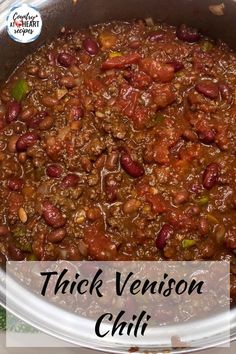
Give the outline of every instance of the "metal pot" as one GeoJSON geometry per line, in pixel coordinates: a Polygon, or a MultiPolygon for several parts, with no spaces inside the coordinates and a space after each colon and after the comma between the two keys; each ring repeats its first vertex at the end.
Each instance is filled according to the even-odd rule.
{"type": "MultiPolygon", "coordinates": [[[[220,38],[228,43],[231,47],[236,49],[235,33],[236,29],[236,0],[224,0],[225,7],[223,16],[215,16],[209,10],[209,5],[215,2],[219,4],[219,0],[80,0],[76,1],[68,0],[54,0],[41,0],[23,1],[40,9],[43,21],[43,28],[41,36],[34,42],[29,44],[20,44],[11,40],[6,31],[5,22],[9,9],[18,3],[14,1],[6,0],[0,4],[0,24],[1,52],[0,61],[1,65],[0,80],[5,80],[18,64],[29,54],[33,52],[44,43],[53,39],[63,26],[77,28],[111,20],[128,20],[134,18],[142,18],[151,17],[155,20],[159,20],[176,25],[183,23],[199,28],[205,33],[214,38],[220,38]]],[[[87,320],[81,320],[80,326],[75,332],[73,326],[74,317],[66,317],[63,310],[55,311],[54,305],[44,304],[43,300],[34,296],[25,289],[18,286],[17,295],[15,291],[17,284],[13,278],[10,284],[13,307],[8,310],[39,329],[49,334],[72,343],[95,349],[121,353],[129,350],[128,346],[118,346],[114,343],[92,342],[89,337],[87,320]]],[[[216,319],[209,319],[209,322],[215,321],[215,332],[208,332],[208,324],[205,322],[206,330],[204,341],[199,338],[197,344],[199,349],[215,346],[222,343],[226,340],[220,328],[220,318],[216,319]]],[[[4,271],[0,269],[0,300],[3,305],[5,300],[4,277],[4,271]]],[[[236,314],[232,310],[231,321],[231,340],[236,339],[236,314]]],[[[155,347],[153,345],[140,349],[140,351],[158,351],[158,342],[155,347]]],[[[197,347],[190,349],[176,349],[175,352],[182,353],[196,351],[197,347]]]]}

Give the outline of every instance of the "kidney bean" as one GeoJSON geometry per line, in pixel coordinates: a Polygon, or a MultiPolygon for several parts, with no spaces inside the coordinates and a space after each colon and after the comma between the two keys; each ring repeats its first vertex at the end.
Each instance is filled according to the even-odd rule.
{"type": "Polygon", "coordinates": [[[53,125],[54,121],[52,117],[51,116],[47,116],[41,120],[39,124],[39,128],[42,130],[46,130],[50,129],[53,125]]]}
{"type": "Polygon", "coordinates": [[[145,172],[144,168],[141,165],[138,161],[134,161],[128,153],[123,153],[121,156],[120,161],[122,168],[132,177],[137,178],[143,176],[145,172]]]}
{"type": "Polygon", "coordinates": [[[153,32],[149,34],[147,38],[148,40],[152,42],[156,42],[161,41],[164,37],[164,33],[162,32],[153,32]]]}
{"type": "Polygon", "coordinates": [[[24,164],[26,162],[27,158],[27,154],[24,152],[22,152],[18,154],[18,159],[20,163],[24,164]]]}
{"type": "Polygon", "coordinates": [[[71,66],[75,61],[75,57],[69,53],[64,53],[66,52],[59,54],[57,59],[60,65],[67,68],[71,66]]]}
{"type": "Polygon", "coordinates": [[[219,165],[216,163],[210,163],[206,168],[203,174],[202,181],[204,188],[209,190],[215,186],[217,184],[219,176],[219,165]]]}
{"type": "Polygon", "coordinates": [[[8,151],[12,153],[16,152],[16,143],[19,138],[19,136],[15,135],[14,135],[10,137],[8,141],[7,147],[8,151]]]}
{"type": "Polygon", "coordinates": [[[86,38],[83,42],[83,46],[87,53],[91,55],[96,55],[98,53],[99,49],[99,47],[96,41],[90,38],[86,38]]]}
{"type": "Polygon", "coordinates": [[[9,228],[5,225],[0,225],[0,238],[2,236],[6,236],[10,233],[9,228]]]}
{"type": "Polygon", "coordinates": [[[123,208],[123,210],[125,214],[128,214],[136,212],[140,208],[141,204],[141,203],[142,202],[137,199],[133,198],[128,200],[124,203],[123,208]]]}
{"type": "Polygon", "coordinates": [[[82,156],[80,160],[81,166],[86,173],[91,172],[92,168],[92,164],[89,158],[85,156],[82,156]]]}
{"type": "Polygon", "coordinates": [[[63,171],[61,166],[60,165],[52,164],[54,165],[49,165],[46,170],[46,173],[48,177],[53,178],[60,178],[62,174],[63,171]]]}
{"type": "MultiPolygon", "coordinates": [[[[106,161],[106,156],[107,155],[104,154],[100,155],[94,163],[94,167],[98,170],[102,170],[104,168],[106,161]]],[[[91,164],[91,161],[90,162],[91,164]]]]}
{"type": "Polygon", "coordinates": [[[206,235],[209,231],[209,225],[207,219],[203,217],[202,216],[199,220],[198,228],[201,235],[206,235]]]}
{"type": "Polygon", "coordinates": [[[37,111],[35,108],[30,106],[31,107],[26,108],[21,112],[21,116],[20,119],[25,122],[28,122],[30,120],[36,115],[37,111]]]}
{"type": "Polygon", "coordinates": [[[48,107],[52,107],[58,104],[59,102],[59,101],[56,97],[50,96],[45,96],[42,98],[42,102],[44,106],[48,107]]]}
{"type": "Polygon", "coordinates": [[[199,134],[199,138],[202,142],[206,144],[210,144],[214,142],[216,136],[216,132],[212,129],[210,129],[205,131],[204,131],[199,134]]]}
{"type": "Polygon", "coordinates": [[[6,122],[9,124],[13,122],[14,121],[16,121],[21,111],[21,104],[15,101],[14,101],[10,103],[9,103],[6,114],[6,122]]]}
{"type": "Polygon", "coordinates": [[[27,72],[28,74],[33,76],[36,75],[39,70],[39,66],[37,65],[31,65],[27,68],[27,72]]]}
{"type": "Polygon", "coordinates": [[[86,213],[87,218],[92,221],[95,221],[101,217],[101,210],[97,207],[93,207],[95,208],[89,208],[86,213]]]}
{"type": "Polygon", "coordinates": [[[44,68],[41,68],[38,72],[38,77],[43,80],[48,78],[50,74],[49,70],[44,68]]]}
{"type": "Polygon", "coordinates": [[[187,129],[183,131],[182,136],[182,137],[188,141],[195,142],[198,140],[198,136],[197,135],[194,131],[190,129],[187,129]]]}
{"type": "Polygon", "coordinates": [[[137,38],[131,38],[129,43],[129,47],[133,49],[138,49],[140,47],[141,43],[141,41],[137,38]]]}
{"type": "Polygon", "coordinates": [[[79,176],[75,174],[68,174],[68,175],[64,177],[61,183],[61,187],[64,189],[76,187],[79,181],[79,176]]]}
{"type": "Polygon", "coordinates": [[[18,191],[22,189],[24,184],[23,180],[20,178],[14,177],[8,180],[8,188],[13,191],[18,191]]]}
{"type": "Polygon", "coordinates": [[[189,197],[189,193],[185,190],[181,191],[180,191],[176,193],[175,192],[174,199],[174,203],[175,205],[179,205],[184,203],[188,201],[189,197]]]}
{"type": "Polygon", "coordinates": [[[46,200],[46,201],[43,202],[43,217],[46,223],[50,226],[54,228],[58,228],[62,227],[66,224],[66,220],[59,209],[50,202],[46,200]]]}
{"type": "Polygon", "coordinates": [[[32,146],[36,143],[39,138],[38,134],[33,132],[29,132],[20,136],[18,140],[17,141],[16,145],[16,149],[18,152],[22,152],[26,151],[28,147],[32,146]]]}
{"type": "Polygon", "coordinates": [[[43,118],[44,117],[40,114],[38,115],[37,115],[31,119],[27,122],[27,126],[32,129],[37,129],[41,122],[43,118]]]}
{"type": "Polygon", "coordinates": [[[177,38],[183,41],[185,41],[191,43],[197,42],[200,40],[201,36],[197,29],[185,26],[184,24],[177,28],[176,34],[177,38]]]}
{"type": "Polygon", "coordinates": [[[76,84],[75,80],[73,76],[68,76],[70,75],[66,76],[65,76],[61,78],[59,82],[61,86],[64,86],[69,89],[75,87],[76,85],[76,84]]]}
{"type": "Polygon", "coordinates": [[[156,241],[156,245],[157,249],[161,250],[164,249],[165,246],[168,239],[172,236],[173,232],[174,231],[172,226],[168,224],[164,224],[157,235],[156,241]]]}
{"type": "Polygon", "coordinates": [[[66,236],[66,230],[62,228],[61,228],[54,230],[48,234],[47,238],[49,242],[56,243],[62,241],[66,236]]]}
{"type": "Polygon", "coordinates": [[[204,80],[196,85],[195,88],[198,93],[202,94],[206,97],[210,99],[216,99],[219,95],[219,88],[217,84],[213,82],[208,80],[204,80]]]}
{"type": "Polygon", "coordinates": [[[8,249],[9,254],[11,259],[15,261],[21,261],[25,259],[24,253],[19,249],[12,243],[10,243],[8,249]]]}
{"type": "Polygon", "coordinates": [[[183,69],[184,69],[184,64],[182,62],[174,60],[172,60],[165,63],[170,65],[174,68],[174,72],[178,72],[183,69]]]}

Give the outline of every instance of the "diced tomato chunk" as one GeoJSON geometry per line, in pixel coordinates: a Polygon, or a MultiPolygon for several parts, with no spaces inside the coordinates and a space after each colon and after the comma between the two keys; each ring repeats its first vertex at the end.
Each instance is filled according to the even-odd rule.
{"type": "Polygon", "coordinates": [[[169,163],[169,150],[167,144],[162,141],[159,141],[159,142],[148,145],[145,151],[145,153],[144,158],[146,163],[155,163],[155,162],[162,165],[169,163]]]}
{"type": "Polygon", "coordinates": [[[127,66],[138,62],[141,57],[140,54],[136,53],[132,53],[130,54],[109,58],[104,62],[103,63],[101,68],[104,70],[117,69],[123,68],[127,66]]]}
{"type": "Polygon", "coordinates": [[[138,91],[134,91],[132,87],[127,85],[125,85],[121,88],[119,96],[117,100],[117,105],[120,110],[121,108],[122,113],[128,117],[132,117],[133,114],[137,105],[140,94],[138,91]]]}
{"type": "Polygon", "coordinates": [[[166,83],[171,81],[174,77],[174,68],[172,65],[159,62],[151,58],[145,58],[140,61],[140,69],[150,76],[153,80],[163,83],[166,83]]]}
{"type": "Polygon", "coordinates": [[[104,86],[102,82],[97,78],[89,78],[85,79],[85,84],[86,86],[89,90],[90,91],[95,93],[100,91],[104,89],[104,86]]]}
{"type": "Polygon", "coordinates": [[[140,72],[136,72],[131,75],[130,82],[131,85],[135,88],[140,89],[144,89],[148,87],[151,83],[152,80],[151,80],[150,76],[149,76],[145,73],[141,71],[140,72]]]}
{"type": "Polygon", "coordinates": [[[102,261],[113,260],[116,256],[117,250],[115,245],[105,234],[104,229],[101,225],[101,224],[96,223],[86,229],[85,232],[85,241],[88,246],[88,253],[90,257],[94,260],[102,261]]]}
{"type": "Polygon", "coordinates": [[[172,87],[170,84],[160,85],[162,84],[156,84],[152,86],[151,92],[153,100],[157,107],[157,109],[164,108],[172,103],[176,100],[176,97],[172,87]]]}
{"type": "Polygon", "coordinates": [[[147,202],[148,202],[151,204],[153,212],[159,214],[160,214],[164,213],[167,209],[167,203],[161,195],[157,194],[154,195],[149,193],[145,196],[147,202]]]}
{"type": "Polygon", "coordinates": [[[150,118],[149,117],[149,109],[145,107],[140,106],[135,109],[135,110],[132,117],[133,123],[133,125],[136,130],[140,130],[144,129],[146,125],[150,118]]]}

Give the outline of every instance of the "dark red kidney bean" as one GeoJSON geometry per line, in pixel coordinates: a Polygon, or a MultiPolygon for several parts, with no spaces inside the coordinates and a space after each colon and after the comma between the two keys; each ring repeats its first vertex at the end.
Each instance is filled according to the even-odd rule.
{"type": "Polygon", "coordinates": [[[42,120],[42,117],[38,116],[34,117],[33,116],[32,120],[29,121],[27,125],[29,128],[34,129],[38,128],[39,125],[42,120]]]}
{"type": "Polygon", "coordinates": [[[196,91],[201,94],[202,94],[206,97],[210,99],[214,99],[218,98],[219,94],[219,87],[216,83],[206,80],[199,83],[195,86],[196,91]]]}
{"type": "Polygon", "coordinates": [[[184,64],[181,62],[174,60],[171,61],[169,61],[165,63],[170,65],[174,68],[174,72],[177,72],[183,69],[184,69],[184,64]]]}
{"type": "Polygon", "coordinates": [[[39,139],[39,137],[37,133],[33,132],[29,132],[20,136],[18,140],[17,141],[16,145],[16,149],[18,152],[22,152],[26,151],[28,147],[33,146],[39,139]]]}
{"type": "Polygon", "coordinates": [[[8,180],[8,188],[13,191],[18,191],[22,189],[24,184],[23,180],[20,178],[14,177],[8,180]]]}
{"type": "Polygon", "coordinates": [[[6,114],[6,122],[9,124],[14,121],[16,121],[21,111],[21,104],[15,101],[12,101],[8,106],[6,114]]]}
{"type": "Polygon", "coordinates": [[[73,107],[71,113],[72,111],[72,116],[74,120],[79,120],[79,119],[84,117],[84,111],[82,107],[73,107]]]}
{"type": "Polygon", "coordinates": [[[64,53],[66,52],[59,54],[57,59],[60,65],[67,68],[71,66],[75,61],[75,57],[72,55],[68,53],[64,53]]]}
{"type": "Polygon", "coordinates": [[[68,175],[64,177],[61,183],[61,187],[64,189],[76,187],[79,181],[79,176],[75,174],[68,174],[68,175]]]}
{"type": "Polygon", "coordinates": [[[156,245],[157,249],[162,250],[164,248],[166,244],[168,239],[172,236],[173,232],[174,231],[172,226],[168,224],[164,224],[160,230],[157,236],[156,241],[156,245]]]}
{"type": "Polygon", "coordinates": [[[86,38],[83,42],[83,46],[87,53],[91,55],[96,55],[98,53],[99,49],[99,47],[96,41],[90,38],[86,38]]]}
{"type": "Polygon", "coordinates": [[[43,113],[40,113],[35,116],[27,122],[27,126],[32,129],[37,129],[42,121],[46,116],[48,114],[45,112],[41,112],[43,113]]]}
{"type": "Polygon", "coordinates": [[[2,236],[6,236],[10,233],[9,228],[5,225],[0,225],[0,238],[2,236]]]}
{"type": "Polygon", "coordinates": [[[176,34],[177,38],[183,41],[187,41],[186,42],[192,43],[196,42],[200,40],[201,36],[197,29],[185,26],[184,24],[177,28],[176,34]]]}
{"type": "Polygon", "coordinates": [[[30,106],[28,107],[23,109],[23,111],[22,111],[20,116],[20,120],[26,123],[26,124],[30,122],[35,115],[37,114],[37,110],[32,106],[30,106]]]}
{"type": "Polygon", "coordinates": [[[63,227],[66,223],[66,219],[62,214],[60,210],[55,206],[53,204],[46,200],[43,204],[43,217],[46,223],[50,226],[54,228],[58,228],[63,227]]]}
{"type": "Polygon", "coordinates": [[[48,234],[48,238],[47,236],[49,242],[56,243],[61,241],[65,238],[66,234],[66,230],[62,228],[58,229],[57,229],[53,231],[48,234]]]}
{"type": "Polygon", "coordinates": [[[217,184],[219,176],[219,165],[216,163],[210,163],[206,168],[203,174],[202,181],[204,188],[209,190],[215,186],[217,184]]]}
{"type": "Polygon", "coordinates": [[[203,217],[202,216],[199,220],[198,227],[198,229],[201,235],[206,235],[209,231],[209,225],[207,219],[203,217]]]}
{"type": "Polygon", "coordinates": [[[156,42],[161,41],[164,37],[164,33],[162,32],[153,32],[149,34],[147,38],[148,40],[152,42],[156,42]]]}
{"type": "Polygon", "coordinates": [[[129,154],[127,153],[123,153],[121,156],[120,162],[123,169],[132,177],[136,178],[140,177],[144,175],[145,171],[141,164],[138,162],[133,160],[129,154]]]}
{"type": "Polygon", "coordinates": [[[52,164],[54,165],[49,165],[46,170],[46,173],[48,177],[53,178],[60,178],[62,174],[63,171],[61,166],[60,165],[52,164]]]}
{"type": "Polygon", "coordinates": [[[202,142],[206,144],[210,144],[214,142],[216,134],[216,133],[213,129],[209,129],[209,130],[204,131],[199,134],[199,138],[202,142]]]}
{"type": "Polygon", "coordinates": [[[25,256],[23,252],[19,249],[12,243],[10,243],[8,247],[8,251],[10,256],[10,259],[16,261],[23,261],[25,258],[25,256]]]}

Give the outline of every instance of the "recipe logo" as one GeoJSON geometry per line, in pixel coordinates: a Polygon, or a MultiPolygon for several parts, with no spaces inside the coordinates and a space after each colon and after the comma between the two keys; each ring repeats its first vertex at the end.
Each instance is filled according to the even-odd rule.
{"type": "Polygon", "coordinates": [[[40,14],[38,10],[28,5],[24,4],[17,7],[12,8],[7,18],[7,31],[10,37],[15,41],[22,43],[29,43],[35,41],[39,36],[41,32],[42,28],[42,19],[40,14]]]}

